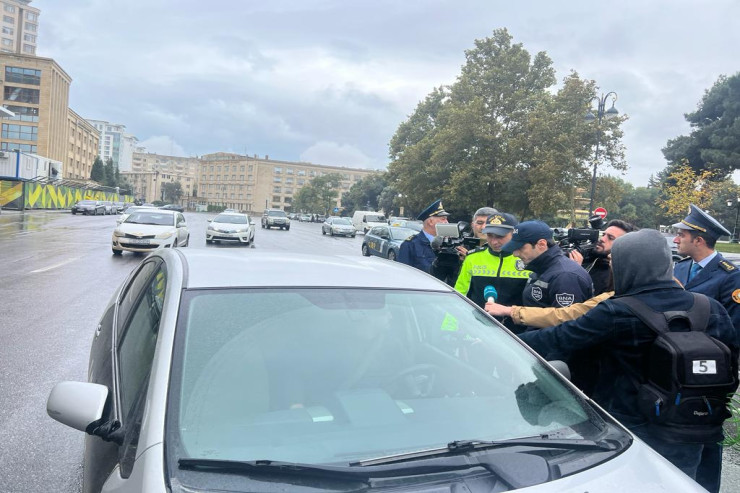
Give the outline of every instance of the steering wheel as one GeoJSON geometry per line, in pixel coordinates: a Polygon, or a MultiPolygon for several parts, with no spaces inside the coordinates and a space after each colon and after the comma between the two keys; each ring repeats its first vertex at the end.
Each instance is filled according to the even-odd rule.
{"type": "Polygon", "coordinates": [[[416,364],[403,369],[393,376],[388,383],[391,388],[391,394],[400,393],[404,393],[403,397],[422,398],[431,396],[436,386],[437,379],[441,370],[437,365],[429,364],[416,364]]]}

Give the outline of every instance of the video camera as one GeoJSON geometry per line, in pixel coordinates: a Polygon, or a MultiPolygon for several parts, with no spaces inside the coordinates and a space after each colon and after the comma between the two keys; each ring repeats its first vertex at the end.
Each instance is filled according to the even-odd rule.
{"type": "Polygon", "coordinates": [[[432,274],[436,277],[452,285],[454,285],[461,263],[460,257],[457,247],[462,246],[467,250],[474,249],[480,245],[480,240],[474,235],[469,223],[462,221],[457,223],[447,224],[436,224],[436,237],[431,241],[431,246],[436,256],[432,268],[432,274]]]}
{"type": "Polygon", "coordinates": [[[603,219],[599,216],[595,215],[588,219],[590,228],[571,228],[567,229],[559,228],[553,228],[553,239],[561,248],[566,256],[572,251],[576,250],[585,258],[589,257],[593,251],[599,238],[600,229],[603,225],[603,219]]]}

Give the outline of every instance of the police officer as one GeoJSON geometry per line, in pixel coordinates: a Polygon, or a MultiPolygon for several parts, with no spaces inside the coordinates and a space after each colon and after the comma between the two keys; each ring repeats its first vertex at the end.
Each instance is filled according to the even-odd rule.
{"type": "Polygon", "coordinates": [[[533,272],[526,285],[523,294],[523,306],[545,306],[564,307],[587,300],[593,296],[593,288],[591,279],[585,269],[568,259],[552,239],[553,235],[552,231],[546,223],[539,221],[526,221],[519,224],[514,230],[511,240],[502,247],[502,252],[508,252],[521,259],[527,268],[533,272]]]}
{"type": "MultiPolygon", "coordinates": [[[[736,329],[740,332],[740,272],[734,264],[728,261],[714,249],[717,239],[721,236],[730,235],[729,231],[713,218],[696,206],[691,203],[689,215],[680,222],[672,226],[678,230],[674,239],[679,256],[684,254],[687,258],[675,264],[674,275],[679,282],[683,283],[686,290],[703,294],[720,302],[728,312],[736,329]]],[[[697,481],[710,491],[719,491],[722,463],[721,445],[705,446],[697,475],[697,481]]]]}
{"type": "Polygon", "coordinates": [[[436,224],[444,223],[448,222],[447,217],[450,214],[444,210],[440,198],[426,208],[418,215],[417,219],[423,221],[423,228],[421,232],[408,238],[401,244],[397,261],[401,262],[421,270],[427,273],[431,273],[432,264],[435,259],[435,254],[431,246],[431,242],[436,235],[436,224]]]}
{"type": "MultiPolygon", "coordinates": [[[[487,217],[482,232],[486,236],[487,244],[469,252],[463,263],[455,285],[456,290],[470,299],[481,307],[485,307],[484,289],[490,285],[496,289],[498,302],[507,305],[521,305],[523,290],[531,272],[526,270],[522,261],[507,252],[502,252],[502,247],[511,239],[514,228],[519,223],[513,215],[505,213],[496,213],[487,217]]],[[[503,320],[510,329],[517,331],[511,319],[503,320]]]]}

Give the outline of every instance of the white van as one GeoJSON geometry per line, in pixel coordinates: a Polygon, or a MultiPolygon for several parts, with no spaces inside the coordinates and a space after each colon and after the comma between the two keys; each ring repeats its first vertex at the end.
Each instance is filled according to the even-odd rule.
{"type": "Polygon", "coordinates": [[[381,213],[372,211],[355,211],[352,219],[352,223],[356,230],[365,233],[372,227],[382,225],[387,225],[385,216],[381,213]]]}

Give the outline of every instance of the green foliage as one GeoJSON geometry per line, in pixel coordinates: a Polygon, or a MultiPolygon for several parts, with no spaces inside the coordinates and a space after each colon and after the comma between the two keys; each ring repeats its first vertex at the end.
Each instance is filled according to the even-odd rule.
{"type": "Polygon", "coordinates": [[[342,205],[345,209],[344,213],[349,216],[356,210],[365,210],[369,202],[371,208],[375,209],[379,209],[379,199],[382,192],[386,187],[386,172],[380,172],[376,174],[369,175],[352,185],[348,192],[344,193],[341,201],[342,205]]]}
{"type": "Polygon", "coordinates": [[[296,212],[301,211],[311,213],[330,213],[336,203],[339,192],[338,190],[342,179],[341,175],[337,174],[328,174],[314,178],[297,192],[293,198],[291,210],[296,212]]]}
{"type": "Polygon", "coordinates": [[[740,396],[733,394],[728,403],[728,409],[731,413],[731,417],[725,421],[723,426],[725,433],[725,440],[721,443],[727,447],[731,447],[740,450],[740,396]]]}
{"type": "Polygon", "coordinates": [[[671,168],[681,164],[684,159],[695,173],[705,170],[713,171],[715,178],[719,180],[727,178],[734,170],[738,169],[740,161],[740,125],[736,122],[740,121],[740,72],[730,77],[721,76],[710,89],[706,91],[695,112],[684,114],[686,120],[690,123],[693,129],[690,135],[677,137],[668,141],[663,153],[671,168]]]}
{"type": "Polygon", "coordinates": [[[101,158],[97,156],[94,161],[91,171],[90,180],[100,183],[104,183],[106,177],[105,174],[104,164],[101,158]]]}
{"type": "Polygon", "coordinates": [[[181,183],[178,181],[174,182],[165,183],[162,185],[162,189],[164,197],[164,201],[167,203],[178,203],[183,194],[181,183]]]}
{"type": "Polygon", "coordinates": [[[551,60],[543,51],[533,57],[519,44],[512,43],[512,38],[505,29],[495,30],[491,37],[476,41],[473,49],[466,51],[466,61],[456,82],[452,86],[435,88],[399,128],[391,140],[388,180],[397,194],[404,196],[404,206],[412,211],[418,211],[441,196],[447,210],[468,212],[485,205],[497,207],[524,217],[534,215],[543,217],[564,209],[573,209],[576,189],[587,185],[591,166],[588,160],[593,155],[597,137],[600,143],[599,164],[621,170],[625,168],[620,125],[624,117],[603,121],[600,127],[583,122],[588,100],[596,93],[595,82],[581,80],[575,72],[567,76],[558,92],[550,90],[556,81],[551,60]]]}
{"type": "Polygon", "coordinates": [[[222,205],[217,205],[209,204],[207,207],[207,212],[214,212],[218,213],[223,212],[226,208],[226,206],[222,205]]]}

